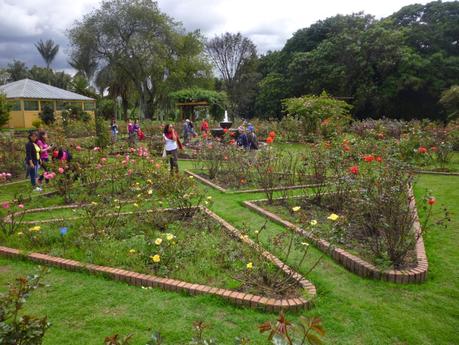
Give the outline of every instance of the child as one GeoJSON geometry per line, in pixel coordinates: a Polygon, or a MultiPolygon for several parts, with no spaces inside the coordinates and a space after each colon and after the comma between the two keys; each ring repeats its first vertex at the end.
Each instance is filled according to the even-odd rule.
{"type": "MultiPolygon", "coordinates": [[[[49,151],[51,151],[53,147],[47,144],[48,138],[47,132],[43,131],[39,131],[38,136],[37,144],[40,148],[40,154],[41,166],[45,172],[48,172],[48,168],[47,164],[49,161],[49,151]]],[[[42,183],[44,176],[42,175],[41,174],[38,180],[40,184],[42,183]]],[[[49,182],[48,178],[45,182],[49,182]]]]}

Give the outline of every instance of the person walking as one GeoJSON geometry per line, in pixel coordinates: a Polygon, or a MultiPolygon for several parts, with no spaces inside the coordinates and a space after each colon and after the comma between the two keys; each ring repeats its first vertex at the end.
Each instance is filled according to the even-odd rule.
{"type": "Polygon", "coordinates": [[[112,143],[115,143],[117,140],[117,136],[119,132],[118,126],[115,118],[113,118],[111,122],[111,135],[112,143]]]}
{"type": "Polygon", "coordinates": [[[178,164],[178,149],[183,149],[182,145],[180,141],[179,137],[172,124],[166,124],[163,133],[163,137],[165,142],[165,146],[164,151],[166,157],[169,157],[171,174],[174,173],[178,173],[179,169],[178,164]]]}
{"type": "Polygon", "coordinates": [[[42,190],[37,184],[38,171],[39,167],[40,159],[40,148],[37,143],[38,137],[37,132],[34,131],[30,132],[28,138],[30,140],[26,143],[25,148],[26,158],[25,158],[27,166],[28,174],[30,178],[31,184],[34,191],[41,192],[42,190]]]}

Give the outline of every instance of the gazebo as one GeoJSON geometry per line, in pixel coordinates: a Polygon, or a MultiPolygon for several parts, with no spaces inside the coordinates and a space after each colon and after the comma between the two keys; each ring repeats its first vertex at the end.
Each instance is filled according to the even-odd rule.
{"type": "Polygon", "coordinates": [[[69,105],[74,105],[79,107],[93,116],[95,109],[95,99],[39,82],[29,79],[24,79],[13,82],[0,86],[0,93],[4,93],[11,107],[9,124],[5,127],[12,128],[30,128],[35,120],[39,120],[39,114],[45,105],[51,107],[57,115],[69,105]]]}
{"type": "Polygon", "coordinates": [[[217,112],[222,112],[227,102],[227,98],[225,93],[216,91],[197,88],[190,88],[177,91],[170,94],[170,96],[175,102],[176,107],[180,108],[180,119],[190,118],[194,121],[195,119],[196,109],[205,109],[208,116],[209,110],[214,113],[217,112]]]}

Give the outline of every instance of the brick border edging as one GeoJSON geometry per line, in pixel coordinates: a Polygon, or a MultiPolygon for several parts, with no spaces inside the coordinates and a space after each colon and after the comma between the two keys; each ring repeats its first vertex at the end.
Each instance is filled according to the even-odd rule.
{"type": "MultiPolygon", "coordinates": [[[[254,189],[236,190],[232,190],[226,189],[199,175],[190,171],[191,170],[185,170],[185,173],[197,179],[201,182],[207,185],[224,193],[229,194],[259,193],[266,191],[262,188],[254,189]]],[[[269,188],[268,191],[274,191],[293,190],[307,188],[311,188],[316,187],[321,185],[319,184],[309,184],[305,185],[287,186],[281,187],[269,188]]]]}
{"type": "Polygon", "coordinates": [[[459,176],[459,172],[444,172],[440,171],[422,170],[415,170],[415,173],[418,174],[433,175],[450,176],[459,176]]]}
{"type": "Polygon", "coordinates": [[[257,205],[255,204],[267,200],[265,199],[250,201],[244,201],[243,204],[250,209],[285,227],[294,231],[303,236],[313,243],[321,252],[329,253],[334,260],[343,266],[348,270],[362,277],[392,282],[402,284],[424,282],[427,278],[428,262],[421,232],[421,228],[415,204],[415,200],[412,196],[410,203],[411,210],[414,214],[415,220],[413,225],[416,233],[419,237],[416,244],[417,267],[406,270],[381,270],[367,261],[340,248],[334,247],[327,241],[314,236],[300,227],[293,224],[257,205]]]}
{"type": "Polygon", "coordinates": [[[78,261],[56,257],[39,253],[33,253],[27,254],[17,249],[0,246],[0,256],[25,259],[35,262],[73,271],[85,271],[94,274],[101,274],[109,278],[116,280],[123,281],[131,285],[153,287],[157,287],[164,290],[173,291],[186,292],[192,295],[207,294],[222,297],[237,305],[240,305],[252,308],[260,308],[272,312],[277,312],[283,310],[295,310],[308,309],[312,307],[312,300],[316,295],[316,289],[314,285],[292,269],[275,256],[258,245],[253,241],[247,237],[242,235],[237,229],[217,215],[205,207],[199,208],[221,225],[228,234],[233,236],[262,254],[262,255],[285,273],[295,279],[298,283],[308,294],[310,298],[306,299],[301,297],[286,299],[277,299],[264,297],[256,295],[243,293],[227,289],[215,288],[210,286],[190,283],[174,279],[165,278],[104,266],[83,263],[78,261]]]}

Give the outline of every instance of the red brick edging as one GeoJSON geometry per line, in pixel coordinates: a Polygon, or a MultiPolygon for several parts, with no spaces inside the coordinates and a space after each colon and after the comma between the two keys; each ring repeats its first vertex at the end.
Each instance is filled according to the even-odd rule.
{"type": "MultiPolygon", "coordinates": [[[[199,175],[190,171],[191,170],[185,170],[185,173],[197,179],[203,183],[207,185],[224,193],[232,194],[253,193],[265,192],[265,189],[260,188],[256,189],[233,190],[226,189],[199,175]]],[[[281,187],[269,188],[268,191],[275,191],[290,190],[307,188],[316,187],[319,185],[317,184],[308,184],[306,185],[285,186],[281,187]]]]}
{"type": "Polygon", "coordinates": [[[261,253],[264,257],[270,261],[285,273],[295,279],[308,295],[308,300],[302,297],[286,299],[280,299],[268,298],[256,295],[248,294],[226,289],[215,288],[210,286],[189,283],[175,279],[163,278],[152,275],[142,274],[130,271],[109,267],[83,263],[78,261],[61,258],[39,253],[33,253],[27,254],[17,249],[0,246],[0,255],[5,257],[26,259],[43,264],[54,266],[73,271],[84,271],[95,274],[101,274],[112,279],[126,282],[131,285],[151,287],[157,287],[164,290],[173,291],[186,292],[192,295],[204,294],[208,294],[222,297],[237,305],[241,305],[252,308],[260,308],[269,311],[293,310],[308,309],[312,307],[312,300],[316,295],[316,289],[314,285],[298,273],[294,271],[275,256],[262,248],[257,244],[246,236],[243,236],[236,228],[208,209],[202,207],[201,209],[209,216],[222,225],[223,229],[233,236],[261,253]]]}
{"type": "Polygon", "coordinates": [[[417,265],[413,268],[405,270],[381,270],[367,261],[340,248],[334,247],[327,241],[314,236],[300,227],[290,222],[283,219],[277,215],[255,204],[267,200],[244,201],[243,205],[277,223],[282,225],[296,232],[309,240],[320,250],[330,254],[333,259],[350,271],[360,276],[373,279],[388,281],[401,284],[412,283],[419,283],[425,281],[427,277],[428,266],[428,262],[421,232],[421,227],[416,209],[414,197],[411,197],[410,207],[415,216],[414,227],[415,233],[420,235],[416,243],[417,265]]]}

